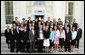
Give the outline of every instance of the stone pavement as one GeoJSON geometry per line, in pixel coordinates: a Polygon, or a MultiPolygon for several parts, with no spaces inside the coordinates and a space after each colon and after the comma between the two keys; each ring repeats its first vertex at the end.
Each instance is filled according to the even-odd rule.
{"type": "Polygon", "coordinates": [[[84,54],[84,34],[83,34],[81,39],[80,42],[80,49],[76,50],[78,49],[75,49],[76,51],[69,53],[70,52],[65,52],[61,53],[63,52],[59,52],[47,53],[37,53],[39,52],[31,53],[23,53],[19,52],[17,53],[15,52],[11,53],[9,49],[8,50],[8,45],[6,43],[5,36],[1,36],[1,54],[80,54],[84,54]]]}

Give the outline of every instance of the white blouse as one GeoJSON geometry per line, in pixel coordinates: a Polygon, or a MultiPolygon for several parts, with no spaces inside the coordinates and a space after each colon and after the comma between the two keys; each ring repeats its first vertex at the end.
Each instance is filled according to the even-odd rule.
{"type": "Polygon", "coordinates": [[[40,39],[44,39],[43,35],[43,31],[41,29],[40,34],[40,39]]]}
{"type": "Polygon", "coordinates": [[[72,40],[74,40],[76,38],[77,34],[77,32],[75,31],[73,32],[72,33],[72,40]]]}

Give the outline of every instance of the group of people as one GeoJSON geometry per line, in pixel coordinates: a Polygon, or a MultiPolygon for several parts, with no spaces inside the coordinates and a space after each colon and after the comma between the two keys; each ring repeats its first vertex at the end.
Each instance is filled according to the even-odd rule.
{"type": "Polygon", "coordinates": [[[78,23],[76,23],[76,19],[73,19],[73,21],[70,25],[68,21],[69,20],[65,21],[64,26],[63,23],[59,17],[58,19],[58,23],[54,17],[53,21],[50,20],[50,17],[48,17],[48,19],[45,23],[44,19],[38,20],[39,19],[31,20],[31,17],[28,17],[28,20],[25,20],[25,18],[22,19],[22,22],[18,21],[18,17],[15,17],[15,19],[12,23],[12,27],[10,29],[8,25],[5,27],[7,27],[5,31],[6,42],[8,45],[9,50],[10,48],[10,52],[14,52],[16,48],[16,52],[27,52],[25,51],[30,52],[34,52],[36,48],[37,50],[37,52],[43,52],[43,51],[47,53],[50,52],[54,52],[52,51],[56,50],[54,51],[65,52],[63,51],[68,52],[66,51],[71,52],[76,51],[74,50],[75,48],[79,49],[79,40],[81,39],[82,35],[82,29],[80,28],[78,23]],[[45,49],[45,50],[42,49],[46,48],[45,49]]]}

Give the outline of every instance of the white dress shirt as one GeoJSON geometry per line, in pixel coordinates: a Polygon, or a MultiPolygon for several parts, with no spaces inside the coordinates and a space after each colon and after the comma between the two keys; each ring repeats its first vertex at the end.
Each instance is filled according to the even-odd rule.
{"type": "Polygon", "coordinates": [[[75,31],[73,32],[72,33],[72,40],[74,40],[76,38],[77,34],[77,32],[75,31]]]}
{"type": "Polygon", "coordinates": [[[34,36],[34,30],[32,30],[33,34],[34,36]]]}

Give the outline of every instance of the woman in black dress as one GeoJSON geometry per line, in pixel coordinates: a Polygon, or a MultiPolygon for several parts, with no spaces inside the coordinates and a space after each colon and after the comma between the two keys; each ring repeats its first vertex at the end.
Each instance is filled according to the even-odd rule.
{"type": "Polygon", "coordinates": [[[8,48],[10,48],[10,31],[9,26],[6,26],[7,29],[5,31],[6,43],[8,44],[8,48]]]}

